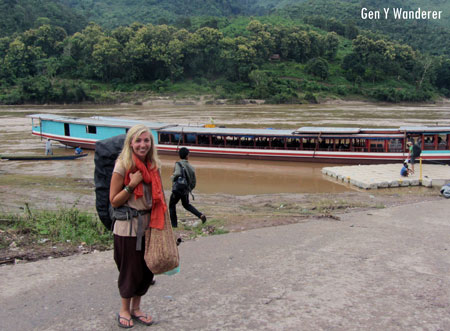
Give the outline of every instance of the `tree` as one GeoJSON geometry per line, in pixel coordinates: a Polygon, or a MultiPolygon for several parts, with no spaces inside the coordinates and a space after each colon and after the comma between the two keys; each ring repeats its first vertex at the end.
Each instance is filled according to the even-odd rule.
{"type": "Polygon", "coordinates": [[[5,67],[16,77],[25,77],[36,74],[37,70],[36,65],[36,61],[43,57],[43,53],[40,47],[28,46],[24,43],[20,37],[19,37],[10,43],[7,54],[5,58],[5,67]]]}
{"type": "Polygon", "coordinates": [[[347,79],[348,80],[352,82],[356,82],[357,78],[359,80],[363,79],[361,78],[364,74],[366,69],[363,63],[360,55],[356,53],[351,53],[347,55],[346,55],[343,60],[341,66],[344,71],[345,69],[345,75],[347,79]]]}
{"type": "Polygon", "coordinates": [[[122,66],[121,47],[118,41],[111,37],[103,37],[99,42],[94,45],[94,49],[92,53],[92,57],[93,61],[95,75],[100,79],[104,81],[110,80],[116,77],[120,77],[122,66]]]}
{"type": "Polygon", "coordinates": [[[328,63],[325,59],[321,58],[313,58],[308,61],[305,68],[307,72],[321,78],[323,80],[327,79],[329,75],[329,68],[328,63]]]}
{"type": "Polygon", "coordinates": [[[328,60],[333,60],[336,56],[338,49],[339,43],[339,39],[336,33],[335,32],[331,32],[327,34],[325,38],[325,55],[328,60]]]}
{"type": "Polygon", "coordinates": [[[448,90],[450,90],[450,59],[445,59],[441,64],[436,70],[437,74],[436,73],[435,85],[440,88],[444,88],[448,90]]]}

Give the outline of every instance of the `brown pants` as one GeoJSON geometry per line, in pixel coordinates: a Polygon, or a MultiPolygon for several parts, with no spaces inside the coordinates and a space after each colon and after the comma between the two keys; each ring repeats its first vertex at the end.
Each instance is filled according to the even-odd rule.
{"type": "Polygon", "coordinates": [[[142,239],[142,249],[139,251],[136,250],[136,237],[126,237],[114,235],[114,259],[119,271],[119,277],[118,282],[119,292],[122,298],[131,298],[137,296],[144,296],[152,282],[154,276],[147,266],[144,259],[144,248],[145,238],[142,239]]]}

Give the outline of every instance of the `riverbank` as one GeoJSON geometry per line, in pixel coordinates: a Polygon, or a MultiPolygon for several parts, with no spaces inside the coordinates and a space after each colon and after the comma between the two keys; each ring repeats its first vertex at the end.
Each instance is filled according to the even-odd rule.
{"type": "MultiPolygon", "coordinates": [[[[181,272],[173,276],[157,276],[156,281],[142,301],[141,308],[152,315],[155,321],[151,330],[367,330],[448,330],[450,326],[450,273],[449,245],[450,227],[447,219],[450,212],[450,204],[444,200],[433,200],[370,210],[354,211],[341,215],[340,220],[325,218],[308,218],[299,223],[209,237],[183,243],[180,247],[181,272]]],[[[117,287],[117,271],[111,251],[0,267],[0,297],[2,330],[118,330],[115,316],[121,306],[117,287]]],[[[138,331],[146,327],[134,326],[138,331]]]]}
{"type": "MultiPolygon", "coordinates": [[[[357,211],[373,211],[425,201],[443,200],[436,188],[410,187],[371,192],[358,190],[338,193],[302,194],[291,193],[247,195],[215,194],[196,194],[194,205],[208,217],[208,222],[202,226],[200,221],[179,206],[178,211],[180,224],[175,234],[186,242],[199,237],[245,231],[253,229],[283,225],[301,223],[308,219],[339,221],[344,214],[357,211]]],[[[60,208],[75,208],[95,215],[95,197],[92,185],[89,181],[81,181],[70,189],[63,187],[61,182],[56,181],[52,183],[40,183],[38,188],[22,187],[9,184],[0,186],[0,198],[3,202],[3,213],[26,214],[28,208],[40,210],[56,210],[60,208]],[[53,186],[43,190],[43,186],[53,186]]],[[[0,264],[14,264],[64,256],[90,253],[94,251],[107,249],[112,247],[98,244],[88,245],[82,242],[53,242],[43,237],[37,241],[33,234],[21,231],[16,232],[3,229],[0,253],[0,264]]]]}

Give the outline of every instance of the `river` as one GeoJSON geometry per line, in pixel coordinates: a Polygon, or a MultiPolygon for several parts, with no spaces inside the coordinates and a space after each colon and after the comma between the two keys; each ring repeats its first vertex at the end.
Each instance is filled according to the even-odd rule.
{"type": "MultiPolygon", "coordinates": [[[[443,102],[432,104],[374,104],[358,102],[311,105],[227,105],[177,104],[172,101],[165,101],[135,106],[123,105],[17,106],[0,106],[0,154],[29,153],[39,154],[44,153],[44,141],[31,135],[31,120],[26,115],[38,113],[48,113],[72,116],[90,116],[97,115],[185,124],[203,124],[213,122],[217,125],[229,127],[275,128],[292,129],[307,126],[394,127],[404,125],[450,125],[450,102],[443,102]]],[[[318,193],[327,192],[334,193],[352,190],[347,186],[336,183],[321,174],[321,169],[325,164],[312,163],[218,159],[193,157],[189,160],[197,171],[198,183],[196,191],[202,193],[223,193],[240,195],[253,194],[286,193],[318,193]]],[[[72,161],[43,161],[39,162],[21,161],[0,161],[0,183],[2,174],[15,175],[39,175],[92,180],[94,171],[93,150],[88,157],[72,161]]],[[[163,181],[166,189],[170,187],[170,178],[176,156],[161,156],[163,181]]],[[[55,154],[72,154],[74,150],[55,143],[53,145],[55,154]]]]}

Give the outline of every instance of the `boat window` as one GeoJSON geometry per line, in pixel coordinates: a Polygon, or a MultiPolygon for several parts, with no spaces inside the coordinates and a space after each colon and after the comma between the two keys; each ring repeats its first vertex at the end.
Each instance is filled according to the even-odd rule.
{"type": "Polygon", "coordinates": [[[254,138],[249,136],[243,136],[245,137],[241,137],[241,146],[244,147],[249,148],[253,148],[254,146],[254,138]]]}
{"type": "Polygon", "coordinates": [[[396,138],[394,139],[390,139],[388,145],[388,151],[391,152],[402,152],[402,143],[400,139],[396,138]]]}
{"type": "Polygon", "coordinates": [[[170,141],[170,135],[165,133],[160,133],[159,138],[159,143],[169,143],[170,141]]]}
{"type": "Polygon", "coordinates": [[[226,139],[226,143],[227,147],[235,147],[239,146],[239,137],[233,136],[227,136],[226,139]]]}
{"type": "Polygon", "coordinates": [[[440,135],[438,135],[438,144],[437,149],[440,150],[446,150],[448,145],[448,141],[447,140],[449,136],[450,135],[442,134],[440,135]]]}
{"type": "Polygon", "coordinates": [[[362,152],[365,151],[366,144],[366,140],[364,139],[353,139],[352,143],[352,147],[354,151],[362,152]]]}
{"type": "Polygon", "coordinates": [[[198,145],[210,145],[210,136],[208,135],[199,135],[201,134],[197,135],[198,143],[198,145]]]}
{"type": "Polygon", "coordinates": [[[172,143],[173,144],[178,144],[183,143],[182,136],[183,135],[176,133],[178,134],[170,134],[170,140],[172,143]]]}
{"type": "MultiPolygon", "coordinates": [[[[300,139],[298,138],[288,138],[287,141],[287,148],[290,149],[298,149],[300,146],[300,139]]],[[[303,139],[304,143],[306,140],[304,137],[303,139]]]]}
{"type": "Polygon", "coordinates": [[[86,125],[86,132],[90,134],[95,134],[97,133],[97,129],[96,126],[92,126],[88,125],[87,127],[86,125]]]}
{"type": "Polygon", "coordinates": [[[196,135],[194,134],[185,134],[185,143],[190,144],[195,144],[196,142],[196,135]]]}
{"type": "Polygon", "coordinates": [[[271,144],[272,148],[281,149],[279,148],[284,148],[285,144],[285,138],[273,138],[271,144]]]}
{"type": "Polygon", "coordinates": [[[370,144],[370,151],[373,152],[383,152],[384,150],[384,146],[383,141],[377,140],[375,141],[371,141],[370,144]]]}
{"type": "Polygon", "coordinates": [[[257,137],[255,143],[256,141],[256,146],[261,148],[265,148],[269,147],[269,142],[268,138],[264,137],[257,137]]]}
{"type": "Polygon", "coordinates": [[[64,130],[65,136],[70,136],[70,127],[68,123],[64,123],[64,130]]]}
{"type": "Polygon", "coordinates": [[[217,146],[224,146],[224,137],[222,136],[217,136],[213,135],[212,138],[212,145],[217,146]]]}

